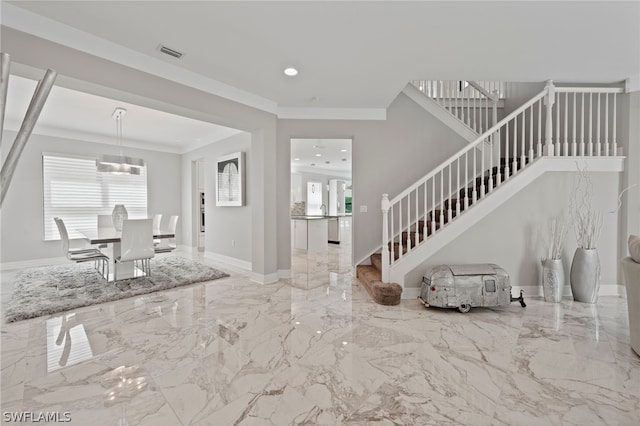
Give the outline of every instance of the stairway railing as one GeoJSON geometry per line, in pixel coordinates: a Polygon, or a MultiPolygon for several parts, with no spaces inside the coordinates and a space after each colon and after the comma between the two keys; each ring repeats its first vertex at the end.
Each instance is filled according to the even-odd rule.
{"type": "Polygon", "coordinates": [[[381,206],[383,215],[382,236],[382,280],[388,283],[391,268],[432,236],[435,232],[439,232],[464,210],[485,197],[537,158],[543,156],[615,156],[617,152],[616,125],[616,95],[624,90],[615,88],[568,87],[556,88],[550,80],[543,90],[482,134],[473,142],[466,146],[391,200],[383,193],[381,206]]]}
{"type": "Polygon", "coordinates": [[[477,133],[481,134],[487,129],[497,123],[497,104],[502,92],[502,82],[485,81],[479,82],[460,80],[414,80],[410,82],[423,93],[477,133]]]}

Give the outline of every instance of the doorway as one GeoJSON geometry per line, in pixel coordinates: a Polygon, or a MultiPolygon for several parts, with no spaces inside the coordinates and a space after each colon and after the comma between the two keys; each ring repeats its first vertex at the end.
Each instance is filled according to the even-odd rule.
{"type": "Polygon", "coordinates": [[[192,245],[200,252],[205,252],[205,230],[206,210],[205,175],[205,166],[204,158],[200,158],[192,161],[192,191],[193,195],[192,216],[192,245]]]}
{"type": "Polygon", "coordinates": [[[290,193],[291,231],[291,252],[292,286],[311,289],[335,281],[336,275],[352,275],[352,220],[351,201],[353,196],[352,173],[352,138],[334,139],[291,138],[291,189],[290,193]]]}

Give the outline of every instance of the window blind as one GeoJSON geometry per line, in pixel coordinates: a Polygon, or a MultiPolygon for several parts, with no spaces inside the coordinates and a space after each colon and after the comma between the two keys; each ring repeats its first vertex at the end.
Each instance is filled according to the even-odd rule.
{"type": "Polygon", "coordinates": [[[142,167],[140,175],[119,175],[97,172],[94,159],[79,158],[57,154],[43,154],[43,206],[44,240],[59,240],[59,234],[53,218],[62,217],[72,239],[79,236],[72,231],[97,228],[97,214],[110,214],[116,204],[124,204],[128,212],[128,218],[147,218],[147,188],[146,167],[142,167]]]}

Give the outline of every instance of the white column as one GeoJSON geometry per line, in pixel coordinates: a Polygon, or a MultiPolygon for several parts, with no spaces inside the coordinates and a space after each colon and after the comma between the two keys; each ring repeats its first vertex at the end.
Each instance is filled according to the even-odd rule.
{"type": "Polygon", "coordinates": [[[552,142],[553,124],[553,106],[555,102],[555,87],[553,84],[552,80],[548,80],[545,89],[547,90],[547,94],[545,98],[546,113],[545,134],[545,155],[554,156],[554,147],[552,142]]]}

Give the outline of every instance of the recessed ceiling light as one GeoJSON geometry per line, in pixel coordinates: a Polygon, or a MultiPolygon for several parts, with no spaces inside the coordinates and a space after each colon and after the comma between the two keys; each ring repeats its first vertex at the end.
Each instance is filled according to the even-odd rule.
{"type": "Polygon", "coordinates": [[[318,153],[319,154],[315,154],[316,157],[321,157],[322,155],[318,153]]]}
{"type": "Polygon", "coordinates": [[[346,160],[347,162],[347,158],[342,158],[341,161],[345,162],[346,160]]]}
{"type": "Polygon", "coordinates": [[[329,164],[332,162],[328,161],[325,161],[325,164],[329,164]]]}
{"type": "Polygon", "coordinates": [[[292,67],[289,67],[284,70],[284,74],[288,76],[295,76],[298,74],[298,70],[297,69],[292,67]]]}
{"type": "Polygon", "coordinates": [[[315,163],[311,163],[311,166],[315,166],[316,164],[315,163]]]}
{"type": "Polygon", "coordinates": [[[340,152],[347,152],[347,149],[341,149],[340,152]]]}
{"type": "Polygon", "coordinates": [[[301,159],[299,158],[294,158],[294,161],[298,161],[301,159]]]}

